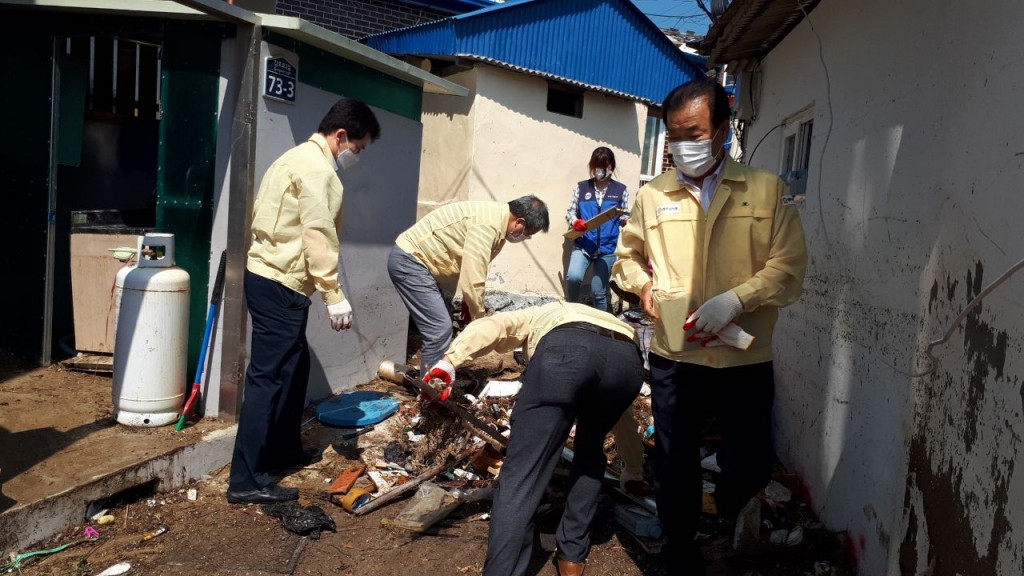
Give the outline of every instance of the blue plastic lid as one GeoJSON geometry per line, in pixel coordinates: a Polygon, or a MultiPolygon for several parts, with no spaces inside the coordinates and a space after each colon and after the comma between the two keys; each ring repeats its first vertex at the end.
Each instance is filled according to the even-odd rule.
{"type": "Polygon", "coordinates": [[[316,409],[317,419],[324,424],[343,427],[359,427],[378,423],[394,413],[399,407],[399,401],[383,392],[371,391],[354,391],[342,394],[318,405],[316,409]]]}

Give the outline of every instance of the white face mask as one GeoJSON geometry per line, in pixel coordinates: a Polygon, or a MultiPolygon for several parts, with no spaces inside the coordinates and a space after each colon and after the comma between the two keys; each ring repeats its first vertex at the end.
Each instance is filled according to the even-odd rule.
{"type": "Polygon", "coordinates": [[[595,179],[602,181],[610,177],[610,171],[606,172],[604,169],[598,168],[594,170],[594,175],[595,179]]]}
{"type": "Polygon", "coordinates": [[[356,164],[359,160],[359,156],[348,147],[348,140],[346,136],[345,142],[339,154],[335,157],[336,165],[336,170],[345,170],[356,164]]]}
{"type": "Polygon", "coordinates": [[[678,170],[688,177],[695,178],[705,175],[715,163],[717,159],[712,152],[712,143],[718,132],[717,129],[712,139],[697,141],[680,141],[668,143],[668,147],[678,170]]]}

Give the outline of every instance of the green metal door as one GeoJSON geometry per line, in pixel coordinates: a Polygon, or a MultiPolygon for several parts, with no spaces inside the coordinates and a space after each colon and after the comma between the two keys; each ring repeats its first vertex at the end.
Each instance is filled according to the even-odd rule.
{"type": "Polygon", "coordinates": [[[163,48],[161,98],[163,113],[160,126],[159,167],[157,182],[157,231],[175,233],[177,264],[191,275],[188,366],[191,371],[197,363],[205,324],[210,260],[216,140],[217,136],[220,51],[224,28],[214,25],[170,22],[166,24],[163,48]]]}

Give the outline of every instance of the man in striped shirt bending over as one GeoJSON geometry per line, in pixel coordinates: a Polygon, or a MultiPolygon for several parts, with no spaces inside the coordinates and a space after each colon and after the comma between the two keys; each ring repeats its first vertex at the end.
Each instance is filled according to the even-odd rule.
{"type": "Polygon", "coordinates": [[[478,201],[455,202],[436,209],[397,237],[388,261],[389,275],[398,293],[423,337],[420,368],[422,373],[441,360],[452,339],[452,318],[442,292],[462,292],[461,322],[465,324],[484,314],[484,288],[489,264],[507,242],[517,243],[528,239],[540,231],[548,232],[549,218],[546,204],[534,196],[525,196],[508,202],[478,201]]]}

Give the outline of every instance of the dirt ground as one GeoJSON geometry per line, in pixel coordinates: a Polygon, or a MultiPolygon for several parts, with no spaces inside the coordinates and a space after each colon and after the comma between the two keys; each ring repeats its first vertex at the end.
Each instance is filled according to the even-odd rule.
{"type": "Polygon", "coordinates": [[[32,367],[0,350],[0,513],[14,506],[32,503],[105,473],[141,462],[160,454],[194,443],[204,434],[212,429],[226,427],[226,423],[208,419],[179,433],[173,433],[173,427],[151,428],[135,428],[118,425],[112,418],[111,376],[66,370],[59,364],[44,368],[32,367]]]}
{"type": "MultiPolygon", "coordinates": [[[[407,505],[402,500],[357,518],[327,499],[326,486],[352,463],[378,460],[385,445],[403,437],[410,427],[400,412],[371,431],[352,439],[341,438],[347,430],[320,425],[308,410],[303,433],[305,444],[323,450],[324,460],[281,478],[282,485],[299,487],[302,504],[320,506],[335,522],[337,531],[325,531],[319,540],[294,535],[255,505],[229,505],[224,498],[228,470],[172,493],[153,493],[149,486],[114,496],[101,504],[113,522],[83,524],[33,549],[38,551],[72,543],[61,552],[27,558],[20,571],[26,575],[95,575],[118,563],[130,563],[129,575],[227,575],[248,574],[367,575],[480,574],[486,550],[488,501],[466,504],[422,535],[386,526],[407,505]],[[84,540],[82,532],[87,525],[100,533],[98,540],[84,540]],[[165,532],[148,540],[145,535],[166,526],[165,532]]],[[[842,558],[840,538],[813,528],[799,547],[770,550],[753,555],[739,555],[731,550],[732,525],[707,515],[701,529],[712,575],[775,576],[842,576],[849,573],[842,558]]],[[[602,499],[592,530],[593,548],[587,565],[587,575],[667,575],[656,555],[646,553],[630,533],[615,522],[612,508],[627,501],[609,489],[602,499]]],[[[512,356],[490,356],[459,373],[471,380],[516,377],[518,366],[512,356]]],[[[554,533],[565,492],[565,475],[555,475],[537,519],[538,533],[554,533]]],[[[98,398],[92,389],[82,397],[82,407],[96,416],[92,427],[109,427],[109,398],[98,398]]],[[[38,378],[66,378],[68,387],[90,382],[95,389],[110,387],[103,377],[47,370],[38,378]]],[[[403,401],[403,411],[414,412],[417,404],[408,390],[380,379],[360,387],[386,391],[403,401]]],[[[554,575],[553,554],[537,544],[530,575],[554,575]]],[[[814,523],[805,505],[795,502],[790,505],[790,514],[809,526],[814,523]]],[[[30,390],[19,401],[38,410],[47,398],[33,398],[30,390]]],[[[641,396],[633,409],[641,418],[650,411],[641,396]]],[[[10,479],[7,468],[11,452],[4,450],[3,478],[10,479]]],[[[87,427],[63,433],[66,440],[91,429],[87,427]]]]}

